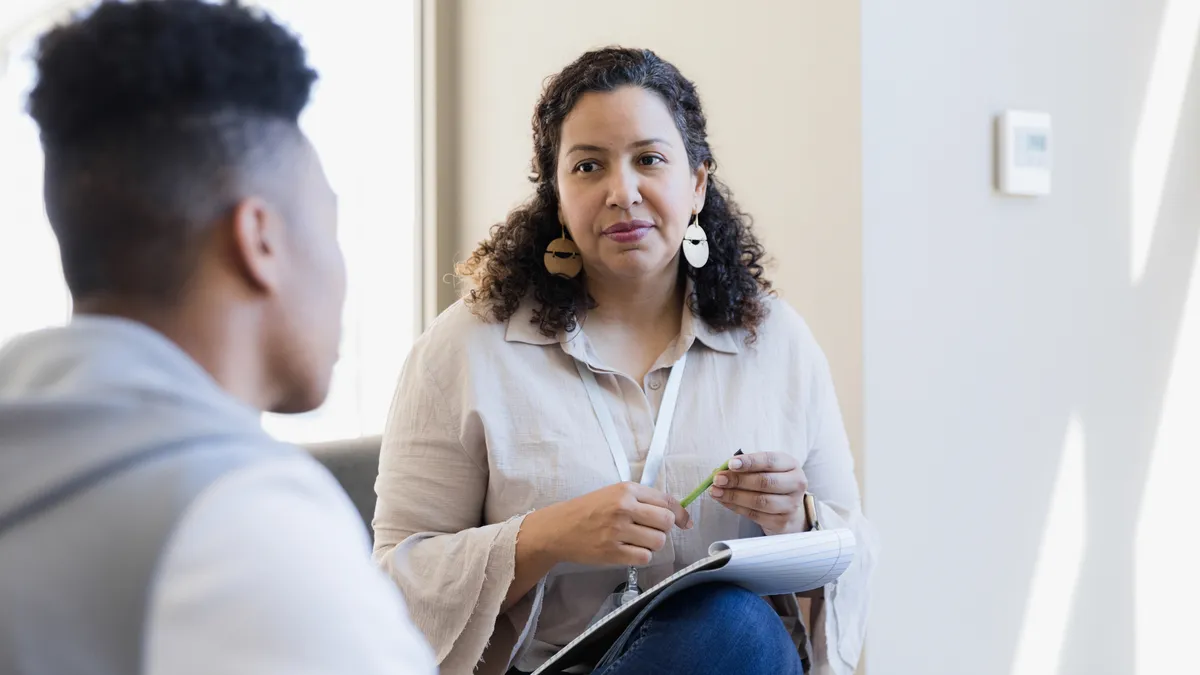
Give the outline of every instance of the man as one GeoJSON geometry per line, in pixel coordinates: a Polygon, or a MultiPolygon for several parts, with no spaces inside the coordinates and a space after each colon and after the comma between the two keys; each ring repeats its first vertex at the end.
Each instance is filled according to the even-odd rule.
{"type": "Polygon", "coordinates": [[[267,17],[233,4],[216,5],[194,0],[109,2],[42,37],[36,56],[38,79],[28,101],[45,151],[45,200],[75,308],[71,324],[18,338],[0,353],[0,672],[13,674],[246,673],[434,673],[432,653],[409,621],[398,591],[371,565],[365,527],[332,476],[301,450],[275,442],[259,426],[260,411],[296,413],[316,408],[326,396],[338,348],[346,272],[336,239],[336,201],[316,154],[296,123],[316,78],[297,39],[267,17]]]}

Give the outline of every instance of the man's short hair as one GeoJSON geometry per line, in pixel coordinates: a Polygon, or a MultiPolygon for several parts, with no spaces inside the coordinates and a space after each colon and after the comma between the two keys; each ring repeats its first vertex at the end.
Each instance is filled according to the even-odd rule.
{"type": "Polygon", "coordinates": [[[39,126],[45,157],[45,194],[48,216],[59,242],[65,279],[75,300],[99,294],[167,301],[179,293],[194,268],[197,248],[210,225],[231,211],[254,176],[280,166],[275,160],[281,145],[298,139],[298,117],[308,102],[316,76],[298,39],[266,15],[233,3],[213,4],[197,0],[137,0],[133,2],[106,1],[86,15],[46,33],[36,51],[37,81],[28,101],[29,113],[39,126]]]}

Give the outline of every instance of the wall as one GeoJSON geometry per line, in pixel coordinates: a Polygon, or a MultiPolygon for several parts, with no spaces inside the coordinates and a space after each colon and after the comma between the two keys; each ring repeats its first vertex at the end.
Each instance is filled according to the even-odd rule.
{"type": "MultiPolygon", "coordinates": [[[[545,0],[501,1],[438,2],[433,10],[444,25],[428,28],[442,40],[437,52],[441,106],[430,121],[442,129],[436,153],[444,169],[432,205],[441,212],[430,232],[439,240],[426,248],[436,258],[435,273],[443,278],[508,210],[530,195],[531,115],[544,80],[587,49],[614,44],[650,47],[674,63],[698,85],[709,117],[711,141],[723,175],[743,208],[755,217],[755,226],[777,263],[770,270],[783,296],[805,315],[829,355],[855,449],[861,446],[861,289],[858,18],[857,3],[750,1],[733,6],[720,0],[618,0],[601,4],[545,0]]],[[[437,305],[444,308],[456,296],[444,283],[437,291],[437,305]]]]}
{"type": "Polygon", "coordinates": [[[1200,451],[1200,285],[1195,274],[1200,202],[1200,76],[1192,70],[1200,3],[1156,0],[1011,0],[996,2],[866,0],[862,3],[865,423],[869,504],[886,540],[872,621],[868,669],[872,674],[1137,673],[1182,672],[1195,666],[1190,646],[1199,630],[1194,519],[1200,512],[1188,496],[1200,451]],[[1055,116],[1054,194],[1038,200],[1000,197],[991,190],[991,116],[1007,107],[1046,110],[1055,116]]]}

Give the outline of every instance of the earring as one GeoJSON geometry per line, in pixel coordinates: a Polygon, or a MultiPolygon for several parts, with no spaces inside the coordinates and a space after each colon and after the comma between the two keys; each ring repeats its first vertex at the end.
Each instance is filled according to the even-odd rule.
{"type": "Polygon", "coordinates": [[[567,279],[574,279],[582,269],[582,262],[579,248],[572,240],[567,237],[563,225],[562,235],[548,244],[544,256],[544,265],[550,274],[567,279]]]}
{"type": "Polygon", "coordinates": [[[709,258],[709,246],[706,233],[700,225],[697,214],[693,214],[685,233],[682,245],[685,258],[692,267],[698,269],[705,266],[709,258]]]}

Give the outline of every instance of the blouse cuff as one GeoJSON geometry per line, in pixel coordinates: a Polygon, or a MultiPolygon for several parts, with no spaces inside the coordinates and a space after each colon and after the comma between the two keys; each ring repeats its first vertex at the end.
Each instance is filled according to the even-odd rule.
{"type": "MultiPolygon", "coordinates": [[[[532,644],[545,595],[546,578],[541,578],[533,589],[508,609],[505,616],[511,622],[517,637],[508,658],[507,667],[519,662],[532,644]]],[[[516,545],[519,537],[519,531],[524,519],[524,515],[508,520],[502,530],[499,539],[506,542],[512,542],[512,551],[513,568],[515,572],[516,545]]]]}
{"type": "Polygon", "coordinates": [[[875,547],[873,534],[868,531],[870,526],[859,513],[844,514],[832,506],[817,500],[816,509],[822,530],[845,528],[854,533],[856,542],[855,557],[851,564],[839,578],[825,587],[824,627],[816,626],[812,638],[824,640],[828,671],[837,675],[853,675],[860,657],[865,637],[868,606],[868,576],[874,565],[875,547]]]}

